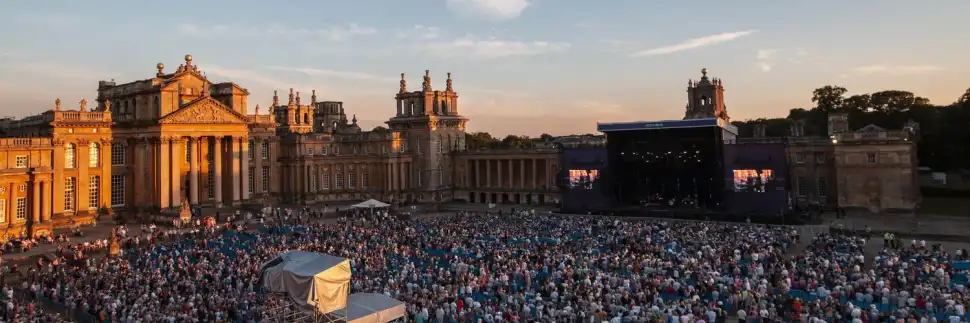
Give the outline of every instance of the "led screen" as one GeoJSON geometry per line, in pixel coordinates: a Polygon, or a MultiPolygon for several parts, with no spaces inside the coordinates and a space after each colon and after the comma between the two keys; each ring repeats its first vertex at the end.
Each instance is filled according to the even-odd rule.
{"type": "Polygon", "coordinates": [[[770,169],[735,169],[733,172],[733,191],[738,192],[756,192],[763,193],[767,191],[768,184],[774,180],[774,172],[770,169]]]}
{"type": "Polygon", "coordinates": [[[571,169],[568,174],[569,178],[569,188],[578,188],[588,190],[593,190],[593,185],[599,178],[600,174],[599,170],[593,170],[571,169]]]}

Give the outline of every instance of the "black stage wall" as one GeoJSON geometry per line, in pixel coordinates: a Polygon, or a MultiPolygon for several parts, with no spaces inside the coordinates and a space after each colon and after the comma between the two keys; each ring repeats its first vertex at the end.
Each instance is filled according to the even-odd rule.
{"type": "Polygon", "coordinates": [[[560,190],[562,194],[562,208],[564,212],[581,213],[601,211],[610,208],[609,186],[605,178],[608,165],[607,149],[603,147],[590,148],[563,148],[561,156],[561,166],[562,170],[560,184],[560,190]]]}
{"type": "Polygon", "coordinates": [[[753,143],[729,143],[724,146],[725,200],[725,211],[732,213],[743,214],[781,215],[788,212],[789,188],[787,181],[788,173],[785,144],[780,142],[776,143],[753,143]]]}
{"type": "Polygon", "coordinates": [[[629,127],[627,123],[619,126],[601,125],[600,130],[607,133],[607,158],[609,162],[607,172],[611,195],[615,207],[644,206],[701,208],[711,210],[721,210],[725,183],[723,160],[723,141],[725,132],[716,119],[698,119],[636,124],[640,129],[620,130],[616,128],[629,127]]]}

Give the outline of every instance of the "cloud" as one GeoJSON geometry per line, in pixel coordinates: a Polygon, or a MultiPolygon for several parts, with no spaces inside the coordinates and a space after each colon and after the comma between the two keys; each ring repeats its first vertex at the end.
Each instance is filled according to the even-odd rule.
{"type": "Polygon", "coordinates": [[[34,12],[29,12],[25,13],[19,13],[13,17],[13,20],[16,24],[36,27],[58,29],[62,29],[73,28],[81,23],[80,17],[61,13],[51,12],[44,12],[40,13],[34,12]]]}
{"type": "Polygon", "coordinates": [[[315,87],[302,84],[297,84],[272,77],[255,71],[239,69],[227,68],[213,65],[202,67],[203,71],[223,78],[229,81],[237,83],[245,87],[249,84],[277,89],[288,88],[311,88],[315,87]]]}
{"type": "Polygon", "coordinates": [[[870,65],[854,68],[852,71],[857,74],[875,74],[898,75],[907,75],[924,74],[936,72],[944,70],[942,67],[931,65],[870,65]]]}
{"type": "Polygon", "coordinates": [[[630,55],[632,57],[651,56],[664,55],[713,45],[730,41],[749,35],[758,31],[759,30],[747,30],[745,31],[731,32],[712,35],[690,39],[680,43],[672,45],[649,49],[636,52],[630,55]]]}
{"type": "Polygon", "coordinates": [[[764,72],[769,72],[773,69],[774,63],[774,59],[775,53],[779,51],[776,49],[762,49],[757,52],[756,60],[757,58],[759,69],[764,72]]]}
{"type": "Polygon", "coordinates": [[[499,40],[495,39],[485,40],[477,40],[470,37],[460,38],[450,42],[433,42],[425,45],[421,50],[431,55],[448,58],[463,57],[478,59],[490,59],[503,58],[517,56],[532,56],[563,52],[570,48],[571,44],[562,42],[534,41],[530,42],[499,40]]]}
{"type": "Polygon", "coordinates": [[[309,76],[341,79],[350,80],[376,81],[381,82],[398,82],[398,79],[393,77],[384,77],[361,72],[345,71],[341,71],[308,67],[290,67],[268,66],[269,69],[302,73],[309,76]]]}
{"type": "Polygon", "coordinates": [[[440,31],[438,27],[425,26],[420,24],[418,25],[414,25],[411,29],[403,31],[397,31],[396,34],[397,38],[402,39],[421,39],[425,40],[436,39],[440,37],[440,31]]]}
{"type": "Polygon", "coordinates": [[[278,37],[300,39],[306,40],[307,38],[316,37],[331,41],[344,41],[359,36],[373,35],[378,33],[377,28],[361,26],[353,23],[341,26],[332,26],[325,28],[317,29],[295,28],[281,25],[261,26],[238,26],[222,25],[202,26],[190,23],[180,25],[176,28],[180,34],[199,37],[278,37]]]}
{"type": "Polygon", "coordinates": [[[574,108],[580,111],[589,112],[594,112],[598,115],[617,115],[623,113],[623,106],[620,104],[608,102],[594,101],[588,100],[584,100],[572,104],[574,108]]]}
{"type": "Polygon", "coordinates": [[[530,0],[446,0],[446,7],[454,13],[464,16],[486,20],[499,21],[514,19],[520,16],[525,9],[530,6],[530,0]]]}

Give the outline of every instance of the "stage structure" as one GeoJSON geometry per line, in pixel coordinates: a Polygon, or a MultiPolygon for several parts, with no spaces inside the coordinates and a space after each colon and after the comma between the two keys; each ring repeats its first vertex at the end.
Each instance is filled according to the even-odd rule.
{"type": "Polygon", "coordinates": [[[582,147],[580,148],[564,148],[560,155],[562,168],[558,182],[562,198],[562,212],[579,213],[596,212],[610,209],[609,186],[605,178],[609,175],[605,174],[608,166],[607,151],[606,147],[582,147]]]}
{"type": "Polygon", "coordinates": [[[781,216],[789,212],[790,188],[787,180],[788,176],[788,166],[786,152],[786,144],[781,140],[739,140],[726,142],[724,149],[724,169],[726,177],[725,198],[725,210],[730,213],[739,214],[770,215],[781,216]]]}
{"type": "Polygon", "coordinates": [[[261,285],[268,294],[266,316],[269,322],[358,322],[362,323],[377,322],[391,322],[405,316],[404,304],[383,295],[366,293],[350,295],[351,266],[348,259],[325,254],[301,251],[288,251],[261,266],[261,285]]]}
{"type": "Polygon", "coordinates": [[[726,120],[717,118],[700,118],[696,119],[645,122],[599,123],[597,129],[607,135],[607,153],[608,166],[606,171],[610,194],[615,208],[638,207],[665,208],[690,208],[712,210],[722,210],[725,181],[723,158],[724,141],[736,139],[737,129],[726,120]]]}

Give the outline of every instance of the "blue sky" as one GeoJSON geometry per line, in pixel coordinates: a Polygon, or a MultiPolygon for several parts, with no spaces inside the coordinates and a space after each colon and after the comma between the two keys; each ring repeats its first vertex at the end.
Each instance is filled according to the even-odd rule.
{"type": "Polygon", "coordinates": [[[780,1],[510,0],[204,1],[79,1],[51,0],[4,3],[0,20],[0,113],[18,117],[50,109],[58,96],[67,102],[96,97],[97,80],[128,81],[153,77],[158,61],[174,70],[188,53],[212,81],[233,81],[251,90],[250,110],[270,104],[273,89],[293,88],[306,94],[315,88],[320,99],[341,101],[366,126],[378,125],[392,115],[399,74],[406,71],[411,88],[418,87],[424,70],[430,68],[434,87],[443,89],[446,73],[452,71],[461,113],[471,118],[470,129],[498,134],[559,134],[592,132],[596,122],[673,119],[682,118],[687,80],[699,78],[701,67],[723,80],[729,113],[735,119],[780,116],[792,108],[809,107],[812,89],[829,84],[844,85],[852,93],[894,89],[909,90],[940,104],[953,102],[970,84],[965,75],[970,65],[964,57],[970,45],[960,34],[970,1],[953,0],[931,1],[780,1]]]}

